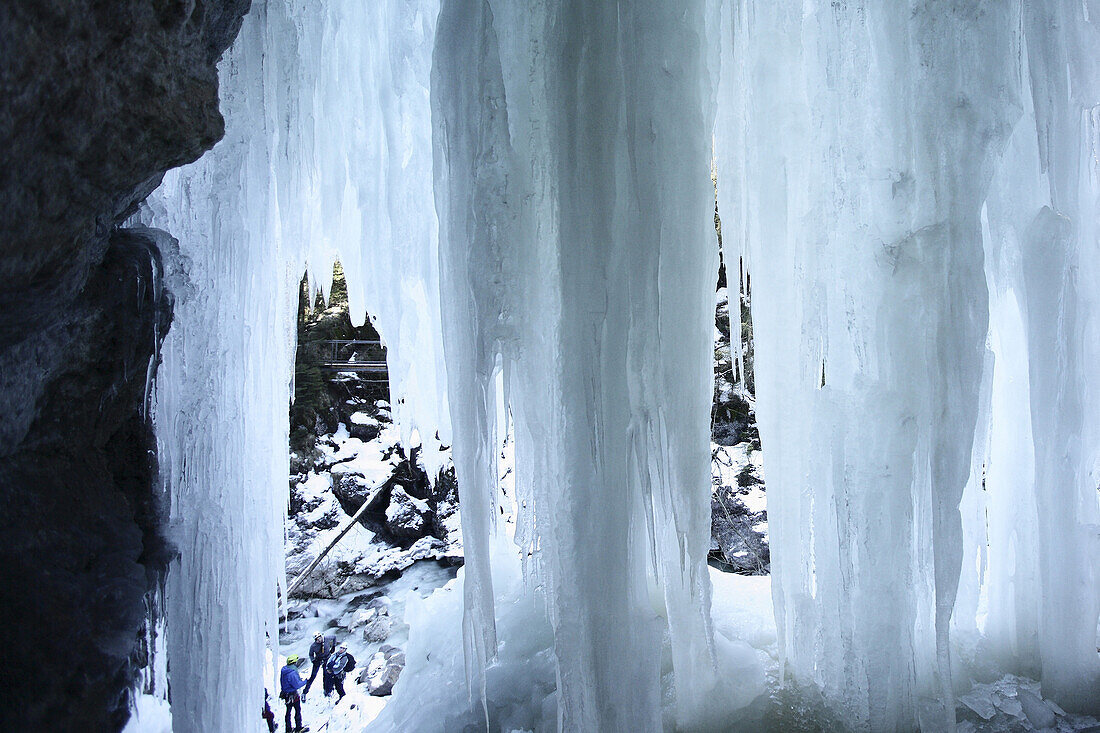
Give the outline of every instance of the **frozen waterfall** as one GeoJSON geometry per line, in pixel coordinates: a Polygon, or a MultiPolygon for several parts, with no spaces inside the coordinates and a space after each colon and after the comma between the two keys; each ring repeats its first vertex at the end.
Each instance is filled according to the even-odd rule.
{"type": "Polygon", "coordinates": [[[733,181],[732,214],[753,279],[758,413],[767,462],[775,605],[784,662],[793,677],[818,685],[853,725],[874,730],[954,728],[953,688],[966,689],[966,659],[955,658],[950,628],[976,631],[979,612],[990,633],[975,653],[995,656],[1012,671],[1041,672],[1044,694],[1069,708],[1100,708],[1100,661],[1097,656],[1098,552],[1095,384],[1084,375],[1097,341],[1093,289],[1078,286],[1095,275],[1097,197],[1097,9],[1093,3],[898,3],[806,8],[805,4],[740,2],[724,18],[722,107],[729,118],[718,126],[719,182],[733,181]]]}
{"type": "MultiPolygon", "coordinates": [[[[1100,712],[1100,501],[1097,490],[1100,437],[1100,209],[1100,3],[1095,0],[816,3],[790,0],[638,0],[613,4],[575,0],[257,0],[220,68],[227,137],[199,162],[168,174],[143,216],[180,240],[165,266],[177,306],[157,387],[156,421],[179,558],[169,576],[169,659],[176,730],[248,730],[262,701],[265,633],[274,636],[281,571],[296,282],[305,269],[322,290],[337,257],[346,269],[353,319],[370,314],[387,345],[394,406],[406,441],[437,432],[453,441],[467,554],[460,611],[440,600],[439,613],[461,613],[461,659],[441,652],[423,676],[463,685],[461,704],[491,724],[506,720],[578,730],[730,729],[749,701],[736,696],[738,650],[712,629],[708,551],[714,294],[717,266],[711,162],[715,159],[726,246],[740,252],[752,282],[757,406],[765,459],[782,680],[819,690],[832,712],[854,730],[954,730],[956,701],[979,669],[1033,675],[1047,697],[1069,710],[1100,712]],[[495,530],[499,416],[514,425],[519,515],[515,546],[495,530]],[[518,645],[536,661],[508,680],[490,674],[518,645]]],[[[447,729],[409,674],[403,675],[377,729],[447,729]]]]}
{"type": "Polygon", "coordinates": [[[446,3],[440,15],[432,84],[447,360],[454,389],[451,401],[467,551],[468,660],[484,665],[495,649],[492,595],[483,547],[496,472],[485,418],[494,416],[492,374],[501,368],[523,467],[517,473],[522,543],[537,556],[527,571],[546,596],[555,639],[562,727],[571,730],[648,730],[660,727],[660,639],[665,630],[671,635],[681,723],[695,723],[717,699],[708,619],[709,587],[705,561],[709,540],[709,413],[712,388],[712,321],[717,253],[710,219],[714,198],[708,175],[717,65],[705,3],[639,3],[631,7],[569,2],[560,7],[503,2],[446,3]],[[656,579],[664,600],[655,609],[648,585],[656,579]]]}

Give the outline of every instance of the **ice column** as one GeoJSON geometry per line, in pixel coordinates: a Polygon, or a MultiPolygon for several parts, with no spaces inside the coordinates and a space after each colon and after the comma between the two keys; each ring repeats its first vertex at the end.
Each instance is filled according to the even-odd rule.
{"type": "Polygon", "coordinates": [[[1020,76],[1024,94],[1024,115],[1017,124],[995,173],[984,211],[986,268],[990,302],[990,347],[994,354],[991,397],[990,450],[986,467],[984,492],[986,509],[981,540],[988,545],[988,571],[984,580],[989,610],[984,630],[992,656],[1002,669],[1039,678],[1042,672],[1038,644],[1039,603],[1043,593],[1038,570],[1039,544],[1038,518],[1035,497],[1035,458],[1030,406],[1025,304],[1023,300],[1024,265],[1019,241],[1048,197],[1041,175],[1036,127],[1026,65],[1027,55],[1022,53],[1020,76]]]}
{"type": "Polygon", "coordinates": [[[1097,162],[1100,91],[1100,3],[1055,2],[1025,5],[1024,23],[1042,173],[1049,188],[1049,202],[1036,213],[1020,238],[1035,467],[1035,490],[1039,536],[1039,570],[1042,583],[1039,636],[1044,694],[1070,709],[1100,712],[1100,658],[1097,654],[1097,620],[1100,609],[1100,514],[1097,491],[1097,442],[1100,438],[1095,364],[1100,346],[1096,286],[1100,272],[1100,239],[1097,225],[1100,166],[1097,162]]]}
{"type": "Polygon", "coordinates": [[[507,338],[505,252],[513,236],[508,207],[508,124],[496,37],[487,6],[482,2],[444,4],[439,20],[440,28],[433,61],[433,101],[436,129],[434,144],[436,207],[439,212],[446,354],[452,386],[450,400],[455,437],[453,454],[460,491],[465,559],[465,607],[463,629],[467,680],[471,692],[483,693],[483,670],[496,653],[494,598],[489,556],[490,534],[495,528],[495,500],[498,490],[496,423],[496,378],[502,339],[507,338]]]}
{"type": "Polygon", "coordinates": [[[167,584],[167,634],[173,721],[175,731],[249,730],[273,681],[263,679],[264,650],[277,632],[275,597],[283,571],[282,528],[287,492],[287,403],[293,370],[296,274],[278,239],[270,235],[268,142],[260,131],[267,129],[261,51],[265,41],[264,7],[260,4],[246,20],[238,40],[222,62],[222,98],[228,126],[225,139],[201,161],[169,174],[150,202],[153,223],[180,238],[180,253],[165,256],[166,283],[176,299],[174,322],[164,342],[155,411],[162,472],[171,502],[171,537],[181,553],[170,569],[167,584]]]}
{"type": "Polygon", "coordinates": [[[222,111],[226,119],[226,138],[198,162],[170,174],[150,200],[148,218],[180,239],[179,257],[165,257],[176,304],[175,322],[167,338],[157,392],[156,421],[175,540],[182,553],[168,580],[168,629],[173,711],[177,731],[252,729],[267,680],[261,679],[265,645],[275,638],[275,595],[283,574],[282,522],[287,498],[287,408],[291,394],[297,283],[307,265],[325,288],[335,257],[344,262],[354,320],[370,312],[387,344],[394,411],[406,435],[448,434],[439,322],[436,222],[432,205],[428,79],[437,5],[436,0],[379,2],[290,0],[256,1],[237,40],[220,66],[222,111]]]}
{"type": "Polygon", "coordinates": [[[726,128],[718,130],[720,192],[728,175],[744,194],[722,210],[739,209],[741,234],[752,274],[758,413],[767,462],[774,597],[784,659],[795,679],[816,683],[851,725],[876,730],[953,728],[949,624],[962,558],[960,498],[969,477],[987,328],[980,213],[993,164],[1019,110],[1013,75],[1020,17],[1010,2],[993,7],[954,2],[830,5],[735,2],[722,49],[736,71],[738,83],[724,83],[721,104],[737,112],[726,128]]]}
{"type": "MultiPolygon", "coordinates": [[[[561,720],[566,730],[655,730],[661,727],[659,652],[662,626],[671,634],[678,720],[685,726],[705,723],[716,682],[708,619],[709,585],[705,562],[709,521],[709,404],[711,393],[713,282],[717,261],[709,167],[714,68],[704,3],[513,3],[473,0],[445,5],[439,21],[433,88],[437,188],[452,411],[456,427],[455,446],[468,551],[472,535],[489,531],[471,508],[489,505],[489,447],[487,382],[499,359],[517,436],[517,494],[528,509],[517,537],[538,555],[528,568],[547,591],[556,636],[561,720]],[[648,589],[656,579],[664,601],[654,609],[648,589]]],[[[468,557],[468,648],[491,651],[486,557],[468,557]]]]}
{"type": "Polygon", "coordinates": [[[993,384],[991,451],[986,476],[989,530],[987,649],[1004,668],[1041,678],[1043,693],[1069,710],[1100,711],[1100,658],[1097,654],[1097,618],[1100,613],[1100,514],[1097,490],[1097,416],[1095,362],[1100,345],[1095,290],[1084,285],[1098,277],[1097,204],[1097,105],[1100,101],[1100,72],[1096,60],[1100,42],[1095,3],[1025,3],[1020,16],[1025,48],[1019,59],[1024,112],[999,163],[986,205],[986,266],[991,302],[990,340],[996,355],[993,384]]]}

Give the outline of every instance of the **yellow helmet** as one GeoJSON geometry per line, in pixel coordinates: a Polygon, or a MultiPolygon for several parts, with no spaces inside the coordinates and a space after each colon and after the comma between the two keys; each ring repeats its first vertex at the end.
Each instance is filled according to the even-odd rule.
{"type": "Polygon", "coordinates": [[[287,656],[287,664],[290,665],[297,666],[300,661],[300,656],[296,654],[292,654],[287,656]]]}

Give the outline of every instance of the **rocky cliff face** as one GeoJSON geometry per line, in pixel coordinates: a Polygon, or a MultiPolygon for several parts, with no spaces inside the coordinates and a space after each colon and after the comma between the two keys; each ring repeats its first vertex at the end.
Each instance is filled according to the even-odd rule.
{"type": "Polygon", "coordinates": [[[170,321],[170,296],[160,289],[158,247],[170,240],[161,232],[119,228],[129,211],[156,186],[165,170],[197,158],[222,136],[215,62],[236,34],[250,0],[13,0],[0,5],[0,156],[0,202],[0,424],[0,615],[0,644],[8,661],[0,675],[6,699],[20,704],[0,706],[0,726],[40,730],[121,728],[127,717],[127,692],[143,660],[140,645],[146,594],[162,577],[170,553],[161,537],[153,491],[155,443],[143,407],[155,350],[170,321]]]}

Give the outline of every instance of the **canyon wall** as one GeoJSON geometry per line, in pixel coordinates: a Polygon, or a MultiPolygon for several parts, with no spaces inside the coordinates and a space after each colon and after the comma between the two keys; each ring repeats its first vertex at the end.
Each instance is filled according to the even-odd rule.
{"type": "Polygon", "coordinates": [[[159,342],[171,322],[171,295],[160,287],[160,248],[174,244],[163,231],[121,228],[132,209],[158,184],[165,170],[196,159],[222,137],[216,62],[236,34],[250,0],[217,2],[157,0],[17,0],[0,5],[0,100],[0,195],[5,215],[0,222],[0,434],[0,577],[0,642],[9,662],[0,675],[7,698],[21,705],[0,709],[0,723],[23,729],[119,729],[126,722],[129,691],[148,653],[142,644],[147,595],[161,582],[172,550],[164,540],[155,493],[155,442],[144,405],[159,342]]]}

